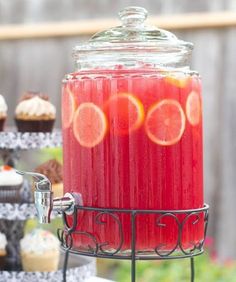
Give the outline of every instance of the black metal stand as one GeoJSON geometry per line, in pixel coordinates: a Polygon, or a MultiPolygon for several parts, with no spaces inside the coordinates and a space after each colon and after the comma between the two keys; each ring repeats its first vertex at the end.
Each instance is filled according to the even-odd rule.
{"type": "MultiPolygon", "coordinates": [[[[108,209],[76,206],[73,215],[67,216],[63,212],[63,217],[65,225],[64,230],[58,229],[58,237],[61,242],[62,246],[66,252],[63,274],[64,282],[66,281],[66,274],[68,257],[70,253],[101,258],[120,259],[131,260],[131,281],[136,282],[136,260],[156,260],[179,259],[190,258],[190,263],[191,277],[190,281],[194,282],[194,257],[203,253],[203,247],[205,239],[209,214],[208,215],[209,206],[205,204],[203,208],[183,210],[139,210],[117,209],[108,209]],[[159,233],[154,237],[163,237],[163,242],[159,242],[153,249],[141,250],[137,247],[137,236],[139,235],[137,229],[139,216],[149,216],[155,217],[155,227],[159,229],[159,233]],[[80,220],[86,218],[85,213],[90,214],[90,224],[93,219],[93,227],[97,225],[105,226],[110,218],[116,225],[116,231],[119,241],[115,249],[109,241],[102,242],[98,235],[86,229],[85,224],[81,229],[80,220]],[[129,215],[130,223],[130,248],[127,249],[127,239],[125,242],[125,235],[127,235],[127,230],[124,230],[124,225],[127,224],[123,217],[129,215]],[[172,248],[166,242],[166,236],[163,236],[163,229],[169,230],[172,227],[172,248]],[[196,235],[193,240],[184,238],[186,229],[192,230],[196,235]],[[76,243],[81,236],[85,237],[92,243],[85,245],[76,243]],[[177,239],[173,241],[173,233],[177,239]],[[105,221],[104,217],[108,218],[105,221]],[[185,241],[188,241],[187,245],[185,241]]],[[[86,227],[90,228],[88,222],[86,227]]]]}

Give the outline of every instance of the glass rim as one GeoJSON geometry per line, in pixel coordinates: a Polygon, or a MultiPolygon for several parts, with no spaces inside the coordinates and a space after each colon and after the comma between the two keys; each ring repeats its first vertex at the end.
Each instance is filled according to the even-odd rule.
{"type": "Polygon", "coordinates": [[[110,42],[112,43],[107,42],[105,43],[97,42],[86,44],[76,45],[78,46],[73,47],[72,52],[73,56],[77,56],[79,52],[87,52],[98,51],[96,52],[105,51],[112,51],[110,52],[119,51],[129,51],[131,52],[135,50],[136,51],[153,51],[153,52],[157,51],[165,53],[169,53],[169,51],[171,55],[171,51],[185,52],[191,52],[193,49],[193,45],[192,43],[179,40],[178,43],[174,42],[172,44],[169,42],[135,42],[110,42]]]}

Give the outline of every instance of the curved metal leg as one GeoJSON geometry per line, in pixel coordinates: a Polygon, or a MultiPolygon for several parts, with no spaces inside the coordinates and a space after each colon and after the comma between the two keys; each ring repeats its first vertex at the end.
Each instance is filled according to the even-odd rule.
{"type": "Polygon", "coordinates": [[[194,282],[195,271],[194,266],[194,258],[192,257],[190,258],[191,272],[191,282],[194,282]]]}
{"type": "Polygon", "coordinates": [[[63,267],[63,282],[66,282],[66,274],[68,266],[69,251],[69,250],[68,248],[65,252],[65,255],[63,267]]]}

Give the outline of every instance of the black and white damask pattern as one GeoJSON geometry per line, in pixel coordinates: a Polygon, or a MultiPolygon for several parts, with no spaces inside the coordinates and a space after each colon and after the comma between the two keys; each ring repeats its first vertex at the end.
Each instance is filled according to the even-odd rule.
{"type": "Polygon", "coordinates": [[[56,130],[51,133],[43,133],[41,132],[37,133],[33,133],[25,132],[27,133],[13,132],[0,132],[0,149],[19,149],[23,150],[28,149],[45,148],[54,147],[60,147],[62,144],[62,138],[61,131],[57,130],[56,130]]]}
{"type": "MultiPolygon", "coordinates": [[[[63,281],[63,277],[62,270],[58,270],[60,271],[52,272],[24,272],[22,271],[18,272],[14,271],[10,272],[6,271],[1,271],[0,274],[0,282],[54,282],[58,282],[63,281]]],[[[95,275],[96,271],[95,261],[91,259],[91,261],[84,265],[78,267],[68,268],[66,277],[66,281],[69,282],[84,282],[90,277],[95,275]]]]}
{"type": "MultiPolygon", "coordinates": [[[[26,203],[20,204],[14,203],[16,204],[4,203],[0,203],[0,221],[1,219],[8,220],[24,220],[37,217],[37,212],[34,203],[26,203]]],[[[53,211],[51,215],[51,217],[52,219],[56,217],[61,216],[60,214],[54,211],[53,211]]]]}
{"type": "Polygon", "coordinates": [[[26,203],[22,204],[16,204],[4,203],[0,203],[0,219],[11,220],[25,220],[31,218],[33,218],[37,216],[35,205],[33,203],[31,204],[26,203]]]}

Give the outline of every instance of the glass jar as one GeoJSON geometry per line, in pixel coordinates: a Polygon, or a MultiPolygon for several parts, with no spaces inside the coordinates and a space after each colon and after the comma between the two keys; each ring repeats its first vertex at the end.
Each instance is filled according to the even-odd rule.
{"type": "MultiPolygon", "coordinates": [[[[86,45],[75,46],[73,54],[76,66],[76,71],[67,75],[63,81],[62,106],[62,117],[64,164],[64,192],[78,192],[82,195],[84,207],[150,210],[180,210],[202,208],[203,204],[202,110],[201,83],[198,73],[189,69],[189,60],[193,45],[180,40],[170,32],[144,24],[148,11],[139,7],[128,7],[119,13],[122,25],[95,34],[86,45]]],[[[109,252],[115,250],[120,246],[119,225],[112,215],[104,214],[98,220],[96,212],[83,212],[79,213],[77,230],[83,231],[75,235],[76,248],[85,248],[92,245],[91,237],[83,235],[90,234],[109,252]]],[[[141,251],[153,250],[158,245],[167,251],[173,248],[178,237],[178,226],[171,218],[162,220],[166,228],[156,224],[156,216],[143,214],[136,217],[136,248],[141,251]]],[[[203,218],[195,224],[187,223],[183,231],[182,238],[183,245],[187,248],[191,248],[193,243],[200,242],[203,238],[203,218]]],[[[130,234],[131,226],[129,214],[118,214],[124,236],[120,250],[127,251],[131,249],[131,241],[130,234]]],[[[178,221],[182,220],[180,215],[178,221]]]]}

